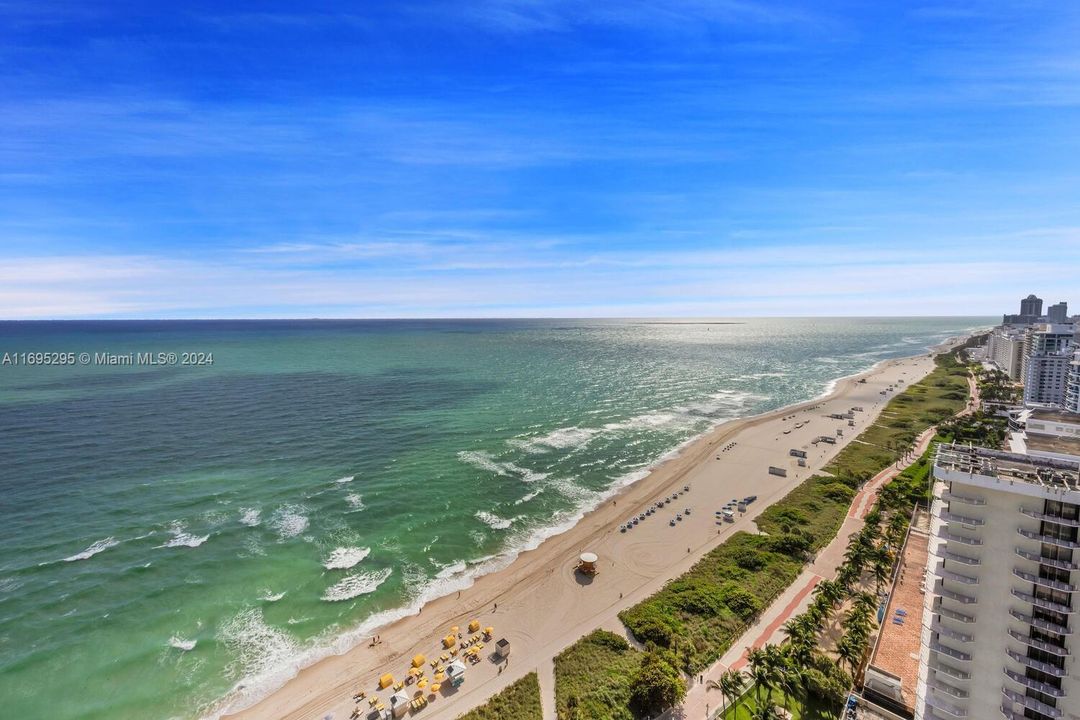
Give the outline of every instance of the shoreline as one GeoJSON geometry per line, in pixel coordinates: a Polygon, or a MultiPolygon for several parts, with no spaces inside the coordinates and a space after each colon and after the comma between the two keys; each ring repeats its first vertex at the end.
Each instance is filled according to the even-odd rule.
{"type": "MultiPolygon", "coordinates": [[[[513,626],[543,623],[543,618],[514,617],[515,587],[536,585],[535,591],[560,590],[566,579],[574,586],[572,561],[582,549],[610,544],[636,546],[638,538],[653,536],[649,556],[689,542],[686,555],[672,554],[678,564],[657,563],[655,557],[635,564],[631,547],[630,570],[613,570],[630,592],[620,592],[616,603],[570,601],[577,612],[586,614],[586,621],[570,629],[555,627],[566,646],[593,628],[604,626],[618,611],[648,596],[737,530],[753,530],[752,518],[823,466],[875,418],[892,396],[860,397],[870,412],[856,414],[859,421],[849,434],[819,455],[816,446],[809,467],[797,469],[793,477],[772,479],[776,485],[737,522],[707,533],[704,544],[686,537],[686,530],[712,518],[695,487],[684,499],[700,510],[678,528],[668,528],[666,516],[622,534],[618,530],[620,519],[637,512],[697,472],[719,463],[710,459],[722,444],[775,422],[778,428],[795,414],[811,412],[825,404],[840,401],[878,382],[915,370],[919,380],[933,365],[931,358],[970,336],[960,335],[912,356],[877,361],[867,370],[831,380],[819,396],[758,414],[725,420],[684,441],[639,471],[642,477],[616,484],[601,494],[598,503],[521,548],[476,564],[493,566],[481,574],[461,576],[461,587],[443,586],[442,594],[379,614],[301,655],[298,670],[291,667],[272,688],[247,698],[236,696],[237,687],[209,709],[206,718],[296,718],[352,711],[352,694],[361,688],[370,692],[375,678],[385,670],[401,675],[413,653],[430,653],[449,625],[466,625],[471,614],[496,627],[496,637],[509,636],[515,648],[515,660],[526,654],[523,670],[483,677],[491,664],[485,661],[469,669],[466,685],[434,703],[423,713],[425,717],[452,717],[484,702],[488,697],[531,670],[534,659],[550,661],[551,655],[517,641],[536,642],[533,634],[513,626]],[[387,636],[374,648],[365,642],[376,631],[387,636]]],[[[810,421],[801,433],[798,429],[787,441],[801,445],[824,424],[810,421]]],[[[608,553],[614,565],[623,563],[617,548],[612,553],[608,553]]],[[[739,495],[734,487],[719,494],[726,498],[739,495]]],[[[774,459],[790,460],[773,446],[774,459]]],[[[793,430],[777,431],[775,442],[793,430]]],[[[749,451],[759,456],[768,450],[760,447],[749,451]]],[[[748,486],[756,494],[762,482],[748,486]]]]}

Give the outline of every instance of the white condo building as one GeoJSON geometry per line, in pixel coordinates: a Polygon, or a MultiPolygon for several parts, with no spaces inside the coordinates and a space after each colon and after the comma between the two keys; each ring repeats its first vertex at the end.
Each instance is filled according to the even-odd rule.
{"type": "Polygon", "coordinates": [[[993,363],[1000,370],[1014,380],[1020,380],[1024,349],[1024,334],[1022,330],[1006,326],[1002,326],[994,330],[988,339],[986,355],[986,360],[993,363]]]}
{"type": "Polygon", "coordinates": [[[1069,375],[1066,381],[1066,385],[1064,409],[1073,413],[1080,413],[1080,348],[1074,354],[1070,364],[1069,375]]]}
{"type": "Polygon", "coordinates": [[[930,532],[930,555],[926,573],[919,678],[916,693],[915,719],[1080,720],[1080,619],[1080,460],[1075,451],[1080,444],[1059,435],[1054,453],[1022,454],[953,445],[940,445],[934,463],[935,493],[930,532]]]}

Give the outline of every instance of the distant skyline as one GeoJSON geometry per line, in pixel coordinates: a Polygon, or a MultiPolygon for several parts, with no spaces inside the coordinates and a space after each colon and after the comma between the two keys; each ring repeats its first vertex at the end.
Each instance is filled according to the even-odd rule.
{"type": "Polygon", "coordinates": [[[595,2],[520,0],[330,3],[85,3],[0,1],[0,319],[228,317],[723,317],[769,315],[1002,315],[1030,293],[1080,310],[1080,48],[1080,4],[1033,1],[816,3],[698,0],[595,2]]]}

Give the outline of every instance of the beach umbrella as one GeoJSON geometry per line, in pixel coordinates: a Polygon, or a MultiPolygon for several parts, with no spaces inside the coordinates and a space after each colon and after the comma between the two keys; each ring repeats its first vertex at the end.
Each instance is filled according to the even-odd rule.
{"type": "Polygon", "coordinates": [[[430,688],[430,692],[434,695],[436,693],[440,690],[441,685],[437,683],[433,684],[432,684],[430,688]]]}
{"type": "Polygon", "coordinates": [[[421,670],[417,667],[413,667],[409,669],[408,673],[409,675],[414,677],[420,674],[421,670]]]}
{"type": "Polygon", "coordinates": [[[418,682],[417,687],[423,689],[424,688],[428,685],[428,681],[426,679],[422,679],[418,682]]]}
{"type": "Polygon", "coordinates": [[[484,633],[488,635],[492,635],[494,631],[493,627],[489,626],[484,629],[484,633]]]}
{"type": "Polygon", "coordinates": [[[443,672],[438,672],[434,677],[434,682],[439,683],[445,680],[445,673],[443,672]]]}
{"type": "Polygon", "coordinates": [[[477,632],[480,628],[480,624],[478,620],[475,619],[469,622],[468,630],[471,634],[477,632]]]}
{"type": "Polygon", "coordinates": [[[451,633],[456,635],[459,631],[459,627],[457,626],[453,626],[449,629],[451,633]]]}

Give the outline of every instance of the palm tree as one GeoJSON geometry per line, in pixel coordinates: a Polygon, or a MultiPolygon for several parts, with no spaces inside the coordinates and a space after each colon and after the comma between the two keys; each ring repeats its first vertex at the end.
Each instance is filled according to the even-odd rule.
{"type": "Polygon", "coordinates": [[[721,674],[719,681],[712,680],[708,681],[707,687],[721,690],[723,706],[722,716],[726,716],[727,705],[730,697],[737,714],[737,708],[745,689],[746,681],[744,674],[740,671],[736,670],[728,670],[721,674]]]}
{"type": "Polygon", "coordinates": [[[813,590],[814,598],[822,598],[822,602],[830,609],[834,607],[839,603],[843,596],[843,590],[839,583],[829,580],[821,580],[813,590]]]}
{"type": "Polygon", "coordinates": [[[850,632],[841,637],[837,644],[836,649],[837,654],[840,659],[848,664],[851,669],[852,678],[856,677],[857,669],[863,654],[863,643],[859,642],[850,632]]]}
{"type": "Polygon", "coordinates": [[[771,696],[778,682],[777,669],[773,655],[765,650],[756,648],[749,651],[747,658],[750,669],[749,676],[754,685],[755,697],[755,704],[759,706],[762,704],[761,697],[762,690],[766,692],[766,703],[771,704],[771,696]]]}

